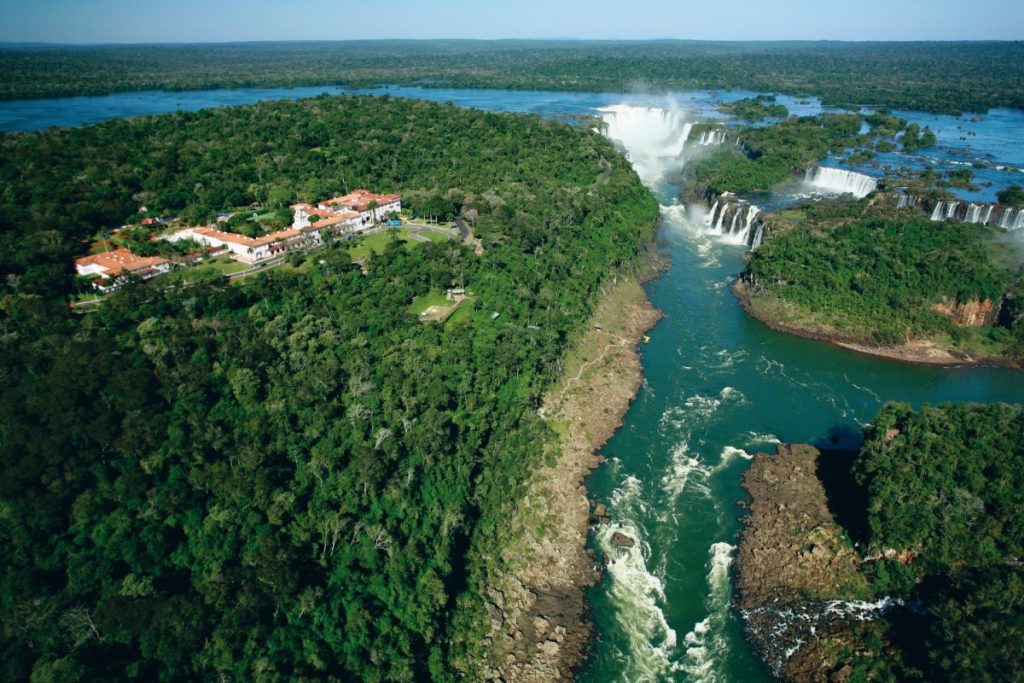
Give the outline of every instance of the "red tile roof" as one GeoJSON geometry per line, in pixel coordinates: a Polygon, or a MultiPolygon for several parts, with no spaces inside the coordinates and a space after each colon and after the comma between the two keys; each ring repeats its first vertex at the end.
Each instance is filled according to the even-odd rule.
{"type": "Polygon", "coordinates": [[[79,258],[75,262],[77,266],[97,265],[107,270],[102,275],[106,277],[119,275],[126,272],[130,273],[166,263],[167,259],[158,256],[148,257],[137,256],[124,247],[110,251],[79,258]]]}

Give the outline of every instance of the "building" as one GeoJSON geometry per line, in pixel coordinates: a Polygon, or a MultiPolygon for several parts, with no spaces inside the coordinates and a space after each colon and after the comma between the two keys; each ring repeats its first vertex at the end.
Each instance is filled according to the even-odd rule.
{"type": "Polygon", "coordinates": [[[313,206],[308,204],[296,204],[291,207],[295,212],[293,228],[300,229],[310,224],[310,216],[317,215],[322,221],[341,216],[346,216],[340,223],[342,228],[336,232],[343,232],[359,230],[387,219],[390,215],[401,213],[401,196],[397,194],[376,194],[363,189],[359,189],[346,195],[322,201],[313,206]]]}
{"type": "Polygon", "coordinates": [[[229,252],[237,260],[245,263],[252,264],[277,256],[297,246],[316,246],[322,241],[315,225],[300,229],[290,229],[278,231],[258,238],[253,238],[240,234],[219,230],[210,226],[186,228],[163,238],[172,241],[190,239],[208,247],[229,252]]]}
{"type": "Polygon", "coordinates": [[[144,257],[136,255],[124,247],[80,258],[75,261],[77,274],[81,276],[98,276],[94,281],[94,286],[103,291],[108,291],[117,287],[121,278],[129,276],[147,279],[170,270],[171,264],[167,259],[158,256],[144,257]]]}

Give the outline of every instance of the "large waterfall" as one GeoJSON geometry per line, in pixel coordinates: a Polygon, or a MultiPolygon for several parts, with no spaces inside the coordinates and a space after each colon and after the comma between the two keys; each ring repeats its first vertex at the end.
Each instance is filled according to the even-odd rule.
{"type": "Polygon", "coordinates": [[[627,151],[630,159],[641,178],[649,184],[662,178],[669,171],[679,171],[682,166],[684,149],[693,125],[682,111],[674,109],[643,107],[621,104],[600,108],[607,136],[622,145],[627,151]]]}
{"type": "Polygon", "coordinates": [[[805,174],[805,182],[817,189],[828,193],[845,194],[851,194],[858,198],[862,198],[877,188],[877,181],[868,175],[840,169],[825,167],[814,167],[807,170],[805,174]]]}

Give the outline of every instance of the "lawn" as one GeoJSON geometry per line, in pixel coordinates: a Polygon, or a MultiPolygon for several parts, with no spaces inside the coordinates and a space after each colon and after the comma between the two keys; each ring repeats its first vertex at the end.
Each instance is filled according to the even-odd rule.
{"type": "Polygon", "coordinates": [[[436,292],[430,292],[416,298],[409,307],[409,311],[414,314],[418,315],[431,306],[435,306],[446,307],[450,306],[454,302],[448,302],[444,294],[436,292]]]}
{"type": "Polygon", "coordinates": [[[432,231],[428,230],[422,230],[418,234],[434,242],[445,242],[450,240],[446,235],[432,231]]]}
{"type": "Polygon", "coordinates": [[[354,262],[361,262],[369,258],[371,252],[382,253],[389,242],[393,239],[395,234],[399,240],[408,244],[413,241],[408,237],[407,231],[403,229],[395,229],[397,230],[377,233],[351,241],[346,245],[354,262]]]}
{"type": "Polygon", "coordinates": [[[446,321],[446,325],[453,325],[460,322],[471,320],[474,307],[474,303],[472,299],[466,298],[460,305],[455,312],[450,315],[446,321]]]}

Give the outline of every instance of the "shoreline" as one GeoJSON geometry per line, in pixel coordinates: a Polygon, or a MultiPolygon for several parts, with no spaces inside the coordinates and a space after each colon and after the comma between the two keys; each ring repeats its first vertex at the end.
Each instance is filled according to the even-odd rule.
{"type": "Polygon", "coordinates": [[[539,414],[559,436],[549,452],[547,463],[537,471],[511,522],[522,539],[500,557],[507,570],[489,591],[493,603],[488,607],[490,652],[483,679],[509,682],[570,680],[587,659],[594,631],[584,590],[597,584],[604,572],[586,545],[592,521],[592,505],[583,480],[605,461],[597,452],[619,428],[644,379],[639,349],[643,336],[663,317],[648,300],[642,285],[658,268],[653,262],[636,275],[618,276],[604,287],[586,331],[565,358],[562,378],[545,394],[539,414]]]}
{"type": "Polygon", "coordinates": [[[770,329],[779,332],[826,343],[841,348],[863,354],[894,361],[912,364],[945,367],[1001,367],[1021,370],[1020,363],[1008,359],[992,358],[981,358],[977,359],[967,356],[959,356],[926,340],[921,340],[915,345],[887,346],[876,346],[866,342],[823,330],[812,330],[781,322],[769,317],[753,303],[756,297],[750,293],[742,281],[738,281],[731,288],[745,313],[770,329]]]}

